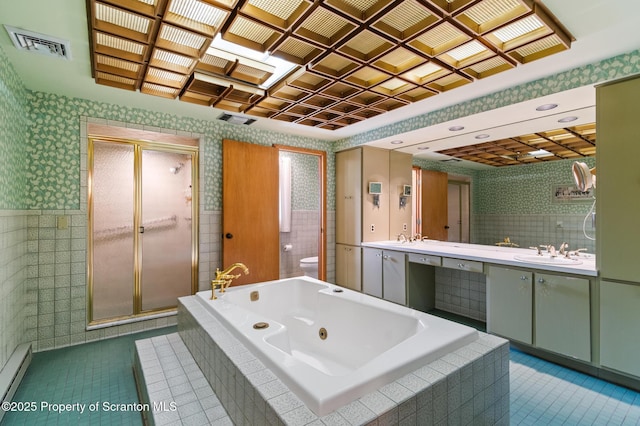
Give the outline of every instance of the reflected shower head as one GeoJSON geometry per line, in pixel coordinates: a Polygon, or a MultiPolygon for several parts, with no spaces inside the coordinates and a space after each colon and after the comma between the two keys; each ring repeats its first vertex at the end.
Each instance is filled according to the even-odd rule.
{"type": "Polygon", "coordinates": [[[183,167],[184,165],[184,163],[179,163],[179,164],[175,166],[170,168],[169,171],[174,174],[178,174],[183,167]]]}

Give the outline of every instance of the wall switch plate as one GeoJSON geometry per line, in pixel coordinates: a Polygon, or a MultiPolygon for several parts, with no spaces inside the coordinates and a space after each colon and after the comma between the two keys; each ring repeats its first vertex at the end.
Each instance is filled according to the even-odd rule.
{"type": "Polygon", "coordinates": [[[375,224],[371,224],[370,229],[370,230],[373,234],[375,231],[375,224]]]}
{"type": "Polygon", "coordinates": [[[57,229],[61,230],[68,229],[69,225],[67,216],[57,216],[56,219],[56,225],[57,229]]]}

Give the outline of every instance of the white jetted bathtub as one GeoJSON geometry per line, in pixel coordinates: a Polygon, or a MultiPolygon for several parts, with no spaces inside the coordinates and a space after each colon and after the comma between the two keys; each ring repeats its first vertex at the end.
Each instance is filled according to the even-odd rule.
{"type": "Polygon", "coordinates": [[[197,293],[198,298],[224,324],[316,414],[322,416],[393,381],[426,364],[477,339],[478,335],[475,329],[308,277],[300,277],[230,288],[216,300],[210,300],[211,290],[197,293]]]}

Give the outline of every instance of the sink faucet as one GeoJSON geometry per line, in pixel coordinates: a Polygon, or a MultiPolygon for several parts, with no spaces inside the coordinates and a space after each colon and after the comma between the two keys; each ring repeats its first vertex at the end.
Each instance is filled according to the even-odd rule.
{"type": "Polygon", "coordinates": [[[211,281],[212,289],[212,293],[211,300],[218,299],[215,295],[215,290],[216,286],[220,286],[220,293],[224,293],[233,280],[241,276],[241,274],[233,275],[230,273],[237,268],[241,268],[246,275],[250,274],[249,273],[249,269],[242,263],[234,263],[226,269],[222,271],[218,268],[216,270],[216,278],[211,281]]]}
{"type": "Polygon", "coordinates": [[[562,255],[564,255],[568,253],[569,252],[565,251],[569,246],[569,244],[565,242],[563,242],[560,246],[559,250],[559,254],[562,255]]]}
{"type": "Polygon", "coordinates": [[[400,233],[397,237],[397,241],[401,242],[403,243],[407,241],[407,239],[404,233],[400,233]]]}

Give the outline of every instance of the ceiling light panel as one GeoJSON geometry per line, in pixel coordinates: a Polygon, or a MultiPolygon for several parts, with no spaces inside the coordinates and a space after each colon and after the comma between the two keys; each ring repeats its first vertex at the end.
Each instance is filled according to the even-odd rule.
{"type": "Polygon", "coordinates": [[[148,45],[143,43],[135,42],[131,40],[97,31],[94,31],[93,39],[94,43],[93,49],[96,54],[103,54],[137,62],[142,62],[144,61],[148,51],[148,45]]]}
{"type": "Polygon", "coordinates": [[[309,62],[318,56],[322,51],[318,48],[301,40],[289,36],[286,40],[273,50],[272,54],[277,57],[280,57],[288,61],[301,65],[303,65],[309,62]]]}
{"type": "Polygon", "coordinates": [[[179,28],[175,26],[163,23],[160,28],[158,36],[156,40],[156,46],[160,48],[170,50],[180,54],[196,58],[202,57],[211,42],[211,38],[206,37],[202,35],[179,28]]]}
{"type": "Polygon", "coordinates": [[[477,34],[482,34],[508,22],[530,11],[531,9],[528,4],[534,3],[529,0],[482,0],[456,16],[457,20],[477,34]]]}
{"type": "Polygon", "coordinates": [[[166,98],[171,99],[175,99],[181,91],[177,88],[168,87],[157,84],[149,83],[144,83],[140,90],[143,93],[166,98]]]}
{"type": "Polygon", "coordinates": [[[196,0],[169,0],[167,11],[164,18],[165,21],[205,35],[206,36],[213,37],[218,31],[230,12],[226,10],[214,7],[209,4],[196,0]]]}
{"type": "Polygon", "coordinates": [[[103,3],[95,2],[95,14],[94,27],[96,30],[114,34],[137,41],[145,43],[150,41],[152,30],[154,26],[155,20],[148,17],[137,14],[118,8],[103,3]]]}
{"type": "Polygon", "coordinates": [[[365,21],[381,10],[392,2],[392,0],[326,0],[326,3],[332,6],[359,21],[365,21]]]}
{"type": "Polygon", "coordinates": [[[435,56],[470,40],[471,37],[449,22],[444,22],[409,42],[411,46],[430,56],[435,56]]]}
{"type": "Polygon", "coordinates": [[[352,22],[323,7],[317,7],[301,24],[298,28],[294,30],[294,33],[299,36],[328,47],[333,45],[356,28],[356,24],[352,22]]]}
{"type": "Polygon", "coordinates": [[[360,62],[335,53],[331,53],[311,66],[312,69],[320,73],[336,78],[340,78],[344,76],[360,66],[360,62]]]}
{"type": "Polygon", "coordinates": [[[364,30],[359,33],[349,40],[337,50],[347,55],[362,61],[367,61],[372,59],[389,50],[393,45],[392,43],[368,30],[364,30]]]}
{"type": "Polygon", "coordinates": [[[195,58],[175,53],[166,50],[155,48],[149,63],[152,66],[183,74],[189,74],[194,68],[197,62],[195,58]]]}
{"type": "Polygon", "coordinates": [[[163,2],[159,0],[108,0],[111,4],[134,12],[140,14],[146,15],[152,17],[154,17],[160,14],[161,8],[163,2]]]}
{"type": "Polygon", "coordinates": [[[447,70],[436,64],[432,62],[429,62],[402,74],[402,77],[415,83],[422,85],[448,74],[451,72],[447,70]]]}
{"type": "Polygon", "coordinates": [[[143,69],[143,65],[139,63],[124,60],[104,55],[95,55],[96,61],[95,68],[99,71],[109,73],[134,79],[138,79],[143,69]]]}
{"type": "Polygon", "coordinates": [[[251,49],[263,52],[267,51],[281,35],[281,33],[269,27],[252,20],[237,15],[234,19],[229,28],[223,35],[223,39],[251,49]]]}
{"type": "Polygon", "coordinates": [[[283,30],[287,30],[307,9],[311,4],[305,0],[248,0],[241,9],[242,12],[256,19],[276,26],[283,30]]]}
{"type": "Polygon", "coordinates": [[[414,0],[409,0],[401,3],[395,8],[387,14],[380,18],[373,26],[379,30],[399,40],[404,40],[409,38],[440,20],[438,16],[433,13],[423,5],[414,0]]]}
{"type": "Polygon", "coordinates": [[[515,67],[513,64],[501,57],[497,56],[489,59],[472,65],[462,70],[466,73],[477,79],[481,79],[515,67]]]}
{"type": "Polygon", "coordinates": [[[103,72],[97,71],[95,74],[96,83],[109,86],[132,91],[137,89],[137,80],[135,79],[120,76],[103,72]]]}

